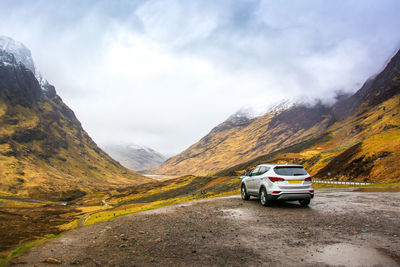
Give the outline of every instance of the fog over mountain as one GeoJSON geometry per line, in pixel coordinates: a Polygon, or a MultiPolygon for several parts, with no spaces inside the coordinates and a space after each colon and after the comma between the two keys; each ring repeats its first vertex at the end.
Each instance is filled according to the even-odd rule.
{"type": "Polygon", "coordinates": [[[163,155],[152,149],[147,147],[135,144],[108,144],[106,145],[101,145],[105,152],[106,152],[113,158],[118,161],[121,165],[132,170],[140,172],[144,172],[152,169],[162,164],[167,158],[163,155]]]}
{"type": "Polygon", "coordinates": [[[140,1],[51,1],[47,0],[27,1],[7,1],[2,1],[0,33],[23,43],[32,50],[37,67],[50,82],[57,85],[57,92],[79,117],[84,127],[96,142],[102,143],[123,141],[145,145],[165,154],[177,153],[197,141],[213,127],[226,119],[244,106],[269,106],[282,100],[294,97],[323,98],[324,102],[331,103],[338,91],[345,93],[354,93],[368,77],[380,72],[400,45],[400,32],[398,28],[399,1],[293,1],[286,3],[270,1],[199,1],[158,0],[140,1]]]}

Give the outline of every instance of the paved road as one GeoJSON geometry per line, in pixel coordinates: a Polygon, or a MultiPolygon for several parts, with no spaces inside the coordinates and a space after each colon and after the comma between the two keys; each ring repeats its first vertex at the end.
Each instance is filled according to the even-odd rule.
{"type": "Polygon", "coordinates": [[[14,266],[44,266],[42,261],[49,257],[61,260],[62,265],[68,266],[72,263],[89,266],[243,266],[325,266],[330,265],[359,266],[399,266],[400,259],[400,193],[374,193],[331,190],[318,190],[309,208],[302,208],[296,203],[285,203],[266,208],[260,205],[257,200],[244,201],[237,196],[186,203],[150,211],[133,214],[71,231],[59,238],[36,247],[10,262],[14,266]]]}

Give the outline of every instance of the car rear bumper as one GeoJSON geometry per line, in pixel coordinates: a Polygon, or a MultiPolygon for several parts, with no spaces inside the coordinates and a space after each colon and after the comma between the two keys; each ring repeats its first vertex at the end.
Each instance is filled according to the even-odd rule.
{"type": "Polygon", "coordinates": [[[295,200],[312,199],[314,196],[314,194],[310,193],[283,193],[275,195],[270,195],[270,198],[273,200],[295,200]]]}

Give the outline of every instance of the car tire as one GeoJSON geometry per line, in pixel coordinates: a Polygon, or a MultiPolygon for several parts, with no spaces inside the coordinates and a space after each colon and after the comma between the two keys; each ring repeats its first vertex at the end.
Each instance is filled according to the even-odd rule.
{"type": "Polygon", "coordinates": [[[250,196],[247,192],[246,186],[243,184],[241,188],[241,198],[244,200],[249,200],[250,198],[250,196]]]}
{"type": "Polygon", "coordinates": [[[260,195],[259,197],[261,205],[266,206],[270,206],[271,202],[271,201],[268,197],[267,192],[265,188],[262,188],[260,191],[260,195]]]}
{"type": "Polygon", "coordinates": [[[300,205],[303,207],[307,207],[310,203],[310,199],[302,199],[304,200],[299,200],[300,205]]]}

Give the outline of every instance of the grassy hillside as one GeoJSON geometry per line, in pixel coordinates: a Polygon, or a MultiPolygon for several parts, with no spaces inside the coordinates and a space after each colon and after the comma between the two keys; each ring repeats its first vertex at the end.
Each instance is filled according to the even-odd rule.
{"type": "Polygon", "coordinates": [[[112,159],[97,146],[84,130],[72,111],[67,107],[56,93],[54,87],[48,84],[43,91],[32,72],[20,64],[16,64],[15,59],[9,54],[4,54],[9,57],[9,62],[0,62],[0,194],[9,193],[36,198],[68,200],[82,196],[87,193],[112,187],[125,186],[149,181],[150,180],[128,170],[112,159]]]}

